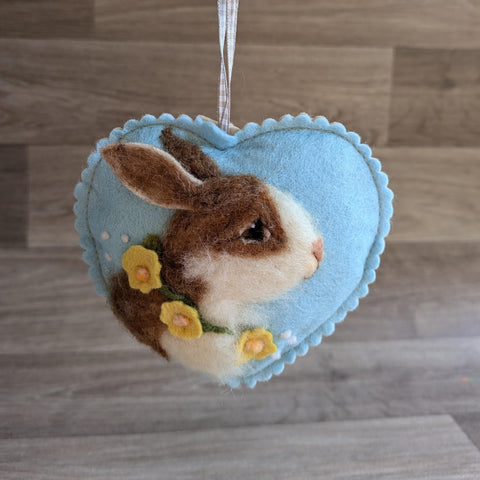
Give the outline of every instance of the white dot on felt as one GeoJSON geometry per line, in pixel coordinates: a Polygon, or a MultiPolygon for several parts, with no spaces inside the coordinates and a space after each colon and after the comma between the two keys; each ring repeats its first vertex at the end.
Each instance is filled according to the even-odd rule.
{"type": "Polygon", "coordinates": [[[286,339],[290,338],[292,334],[291,330],[287,330],[285,331],[280,334],[280,338],[285,339],[286,339]]]}
{"type": "Polygon", "coordinates": [[[271,357],[273,360],[277,360],[280,359],[281,355],[279,351],[277,351],[272,354],[271,353],[271,357]]]}
{"type": "Polygon", "coordinates": [[[105,259],[110,262],[112,261],[112,257],[107,253],[105,251],[104,257],[105,255],[105,259]]]}
{"type": "Polygon", "coordinates": [[[297,342],[297,338],[296,336],[292,336],[287,343],[291,345],[296,344],[297,342]]]}
{"type": "Polygon", "coordinates": [[[121,239],[123,243],[127,243],[129,240],[130,239],[128,235],[126,234],[122,234],[121,237],[121,239]]]}
{"type": "Polygon", "coordinates": [[[101,238],[104,240],[108,240],[110,238],[110,234],[106,231],[103,231],[101,234],[101,238]]]}

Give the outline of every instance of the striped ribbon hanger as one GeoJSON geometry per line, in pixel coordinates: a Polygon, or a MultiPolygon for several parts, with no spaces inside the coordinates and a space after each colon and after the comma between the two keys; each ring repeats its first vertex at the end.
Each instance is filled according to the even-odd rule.
{"type": "Polygon", "coordinates": [[[221,129],[228,133],[230,125],[231,95],[231,80],[235,50],[237,23],[237,17],[239,0],[217,0],[219,29],[219,39],[221,59],[218,96],[218,124],[221,129]]]}

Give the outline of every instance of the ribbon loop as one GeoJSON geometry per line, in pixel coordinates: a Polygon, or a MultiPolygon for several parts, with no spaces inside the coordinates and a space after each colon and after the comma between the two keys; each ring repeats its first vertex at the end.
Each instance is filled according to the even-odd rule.
{"type": "Polygon", "coordinates": [[[218,95],[218,124],[221,129],[228,133],[230,124],[231,92],[231,80],[235,50],[237,23],[237,17],[239,0],[217,0],[219,29],[220,60],[221,58],[218,95]]]}

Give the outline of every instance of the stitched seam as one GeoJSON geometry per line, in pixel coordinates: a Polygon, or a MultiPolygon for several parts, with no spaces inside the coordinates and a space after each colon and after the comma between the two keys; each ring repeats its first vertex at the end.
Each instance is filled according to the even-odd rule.
{"type": "MultiPolygon", "coordinates": [[[[282,351],[282,356],[292,351],[295,351],[295,359],[296,357],[296,351],[299,346],[310,338],[317,330],[321,329],[324,324],[328,322],[337,315],[342,306],[351,296],[356,289],[363,283],[366,272],[371,269],[363,268],[362,277],[353,290],[332,315],[325,320],[317,329],[310,333],[299,343],[288,350],[282,351]]],[[[378,240],[378,239],[382,217],[382,210],[379,191],[379,187],[374,176],[371,168],[363,154],[352,144],[362,157],[367,164],[377,190],[377,194],[379,209],[379,221],[377,225],[377,230],[374,239],[367,256],[366,265],[372,254],[372,251],[378,240]]],[[[245,379],[256,377],[261,373],[272,367],[279,360],[275,360],[260,370],[251,375],[246,376],[245,379]]],[[[343,136],[337,135],[346,140],[343,136]]],[[[285,360],[281,363],[286,364],[285,360]]],[[[310,343],[307,347],[311,347],[310,343]]],[[[269,372],[273,375],[272,371],[269,372]]]]}
{"type": "Polygon", "coordinates": [[[93,169],[92,175],[87,193],[86,206],[86,221],[88,232],[94,243],[94,248],[96,257],[99,267],[101,276],[106,289],[107,284],[100,259],[99,253],[97,247],[97,243],[95,237],[94,237],[90,227],[89,216],[89,208],[90,194],[93,187],[93,183],[96,172],[102,160],[101,156],[100,159],[95,166],[94,171],[93,169]]]}
{"type": "MultiPolygon", "coordinates": [[[[295,130],[307,130],[328,133],[332,134],[346,141],[360,154],[367,166],[376,187],[379,210],[379,220],[374,240],[371,246],[367,257],[366,264],[370,258],[374,247],[377,242],[380,229],[380,226],[383,215],[379,189],[379,186],[373,171],[365,155],[346,137],[336,132],[321,128],[299,127],[293,127],[277,129],[262,132],[242,140],[231,146],[220,148],[197,133],[187,128],[182,127],[178,127],[170,123],[157,122],[146,125],[142,125],[137,127],[122,135],[119,140],[123,140],[131,133],[144,128],[151,127],[152,125],[161,126],[168,126],[189,133],[202,140],[212,147],[220,151],[226,151],[238,146],[245,142],[265,135],[277,132],[295,130]]],[[[87,196],[87,225],[89,232],[93,239],[96,256],[99,263],[100,271],[106,287],[106,281],[100,261],[96,241],[91,232],[88,220],[88,208],[90,192],[94,179],[96,171],[103,158],[101,156],[92,174],[92,177],[87,196]]],[[[363,283],[367,268],[363,268],[362,277],[349,296],[342,302],[342,306],[347,301],[355,290],[363,283]]],[[[308,339],[316,331],[313,331],[299,344],[289,350],[282,352],[282,356],[285,354],[297,349],[299,345],[308,339]]],[[[270,368],[276,361],[266,366],[254,374],[253,376],[257,376],[262,372],[270,368]]],[[[340,306],[322,325],[331,320],[340,310],[340,306]]],[[[251,375],[244,378],[252,377],[251,375]]]]}
{"type": "Polygon", "coordinates": [[[342,135],[327,129],[320,128],[300,127],[288,127],[261,132],[246,138],[238,142],[233,145],[222,148],[219,147],[194,131],[183,127],[179,127],[169,123],[162,123],[158,122],[147,125],[138,126],[122,135],[118,140],[124,140],[129,134],[138,130],[152,126],[152,125],[169,127],[186,132],[190,133],[196,137],[204,141],[205,143],[219,151],[226,151],[244,143],[248,141],[271,133],[294,130],[305,130],[329,133],[337,136],[343,139],[353,146],[358,153],[366,160],[364,156],[353,143],[342,135]]]}

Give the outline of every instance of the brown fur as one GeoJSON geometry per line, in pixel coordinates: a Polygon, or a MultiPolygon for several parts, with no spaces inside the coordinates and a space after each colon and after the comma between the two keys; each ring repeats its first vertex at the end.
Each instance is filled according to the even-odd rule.
{"type": "Polygon", "coordinates": [[[255,257],[259,258],[285,248],[286,236],[280,224],[279,216],[264,184],[251,175],[225,177],[212,180],[205,184],[207,190],[202,198],[204,208],[199,212],[177,211],[171,220],[164,241],[164,273],[165,281],[177,290],[189,295],[197,304],[205,292],[202,282],[186,281],[183,274],[183,265],[185,254],[194,255],[200,253],[208,248],[212,254],[219,252],[226,252],[236,256],[255,257]],[[240,233],[260,217],[272,235],[268,242],[253,244],[244,244],[240,233]]]}
{"type": "Polygon", "coordinates": [[[162,347],[160,343],[161,335],[167,330],[167,326],[160,321],[159,317],[162,303],[167,299],[157,290],[153,290],[148,294],[144,294],[137,290],[130,288],[127,274],[123,271],[113,276],[110,280],[109,297],[112,310],[117,317],[135,337],[139,341],[149,346],[155,351],[168,360],[168,354],[162,347]]]}
{"type": "Polygon", "coordinates": [[[102,155],[118,178],[124,185],[146,201],[169,208],[176,208],[181,207],[187,209],[193,208],[192,203],[198,188],[197,184],[191,182],[179,164],[171,161],[172,157],[168,153],[156,151],[133,144],[113,144],[101,148],[102,155]]]}
{"type": "MultiPolygon", "coordinates": [[[[102,154],[121,182],[131,190],[152,203],[178,209],[170,220],[163,243],[162,276],[164,283],[177,292],[185,295],[198,305],[206,291],[206,287],[200,279],[186,281],[184,274],[185,257],[209,250],[211,254],[226,252],[235,256],[260,258],[286,248],[286,235],[282,227],[279,214],[265,184],[252,175],[220,176],[220,170],[199,148],[177,138],[167,129],[163,134],[163,142],[168,151],[176,155],[183,155],[177,162],[168,155],[135,145],[110,145],[102,149],[102,154]],[[270,233],[270,238],[263,242],[245,244],[241,234],[260,218],[270,233]],[[180,162],[190,173],[203,179],[203,183],[196,183],[181,169],[180,162]]],[[[166,299],[156,290],[147,295],[129,288],[127,276],[123,272],[112,279],[110,287],[110,300],[115,314],[140,341],[147,344],[162,355],[167,355],[160,344],[160,338],[166,327],[159,319],[161,305],[166,299]]]]}
{"type": "Polygon", "coordinates": [[[220,170],[216,163],[203,153],[200,147],[174,136],[170,127],[162,130],[161,138],[164,150],[178,160],[187,171],[199,179],[204,180],[214,177],[218,177],[222,175],[220,170]]]}

